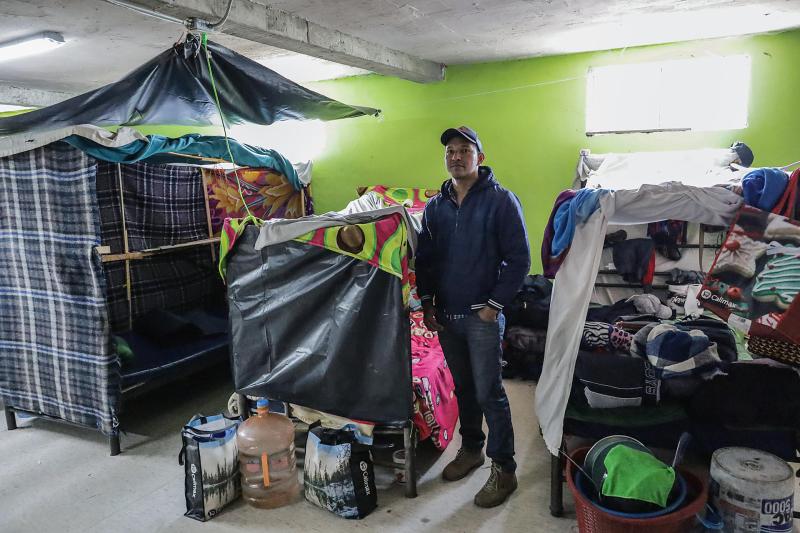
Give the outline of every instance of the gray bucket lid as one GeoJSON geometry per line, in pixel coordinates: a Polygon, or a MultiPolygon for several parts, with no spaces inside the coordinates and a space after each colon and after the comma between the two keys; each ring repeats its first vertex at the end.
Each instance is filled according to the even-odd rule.
{"type": "Polygon", "coordinates": [[[750,448],[738,447],[729,447],[716,450],[712,457],[712,463],[723,471],[736,478],[747,481],[771,483],[781,482],[793,477],[793,470],[787,462],[771,453],[750,448]]]}

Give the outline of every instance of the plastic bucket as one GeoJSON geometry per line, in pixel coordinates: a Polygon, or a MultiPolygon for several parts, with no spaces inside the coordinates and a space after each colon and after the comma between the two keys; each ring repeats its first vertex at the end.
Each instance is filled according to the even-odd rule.
{"type": "Polygon", "coordinates": [[[793,531],[794,488],[794,471],[785,461],[774,455],[764,451],[739,447],[729,447],[717,450],[713,453],[710,469],[711,482],[710,497],[714,506],[718,509],[725,524],[725,530],[734,533],[764,532],[787,533],[793,531]]]}
{"type": "Polygon", "coordinates": [[[631,437],[620,435],[613,435],[604,438],[596,442],[589,450],[584,461],[584,469],[591,477],[595,487],[601,487],[607,472],[604,464],[605,458],[612,449],[620,444],[652,455],[651,451],[639,441],[631,437]]]}
{"type": "Polygon", "coordinates": [[[687,493],[687,489],[686,482],[680,473],[676,473],[676,481],[677,491],[675,491],[675,496],[671,497],[667,507],[659,510],[645,513],[627,513],[607,508],[595,501],[596,492],[594,486],[588,481],[583,473],[578,471],[576,475],[575,482],[577,490],[584,496],[594,503],[594,505],[603,511],[612,515],[628,518],[652,518],[673,512],[683,505],[686,499],[687,493]]]}
{"type": "MultiPolygon", "coordinates": [[[[707,486],[703,481],[689,471],[678,469],[686,485],[685,505],[670,513],[651,518],[633,518],[612,514],[601,509],[581,492],[577,487],[575,481],[578,470],[571,461],[567,461],[567,481],[568,487],[574,498],[579,531],[585,533],[684,533],[693,529],[698,522],[697,515],[704,510],[707,496],[707,486]]],[[[573,452],[570,457],[579,464],[584,460],[589,448],[582,448],[573,452]]]]}
{"type": "MultiPolygon", "coordinates": [[[[605,459],[610,452],[620,446],[624,446],[652,456],[652,452],[641,442],[631,437],[623,435],[612,435],[599,440],[590,449],[584,461],[584,469],[591,478],[591,484],[599,490],[604,484],[607,474],[605,459]]],[[[642,514],[663,513],[663,508],[653,503],[606,496],[597,494],[595,501],[601,503],[604,508],[627,514],[642,514]]],[[[670,501],[674,501],[678,493],[677,477],[670,493],[670,501]]]]}

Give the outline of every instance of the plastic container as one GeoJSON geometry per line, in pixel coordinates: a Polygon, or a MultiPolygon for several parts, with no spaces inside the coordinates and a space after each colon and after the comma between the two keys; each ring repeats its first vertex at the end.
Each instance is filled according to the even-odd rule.
{"type": "MultiPolygon", "coordinates": [[[[602,510],[577,488],[575,481],[578,470],[571,461],[567,461],[567,479],[568,487],[574,498],[579,532],[586,533],[685,533],[695,530],[699,524],[699,514],[704,510],[707,496],[707,488],[703,481],[687,470],[678,469],[686,484],[686,494],[685,505],[670,513],[650,518],[631,518],[613,515],[602,510]]],[[[581,448],[569,455],[577,464],[582,463],[589,448],[581,448]]]]}
{"type": "Polygon", "coordinates": [[[710,469],[711,482],[710,495],[713,504],[721,515],[725,525],[725,530],[732,533],[769,532],[791,532],[793,527],[794,489],[794,479],[793,470],[788,463],[774,455],[760,450],[738,447],[730,447],[717,450],[713,454],[710,469]]]}
{"type": "Polygon", "coordinates": [[[611,515],[627,518],[653,518],[674,512],[684,504],[687,492],[686,482],[680,473],[676,473],[676,481],[677,489],[670,498],[666,507],[662,509],[650,512],[636,513],[629,513],[618,511],[614,509],[607,508],[597,502],[597,496],[595,487],[593,485],[581,471],[577,471],[575,479],[575,484],[577,489],[582,495],[587,497],[594,502],[596,507],[605,512],[611,515]]]}
{"type": "Polygon", "coordinates": [[[607,474],[604,463],[606,457],[611,450],[618,445],[622,445],[652,455],[651,451],[639,441],[631,437],[620,435],[613,435],[604,438],[596,442],[589,450],[584,461],[584,468],[591,477],[596,487],[601,487],[607,474]]]}
{"type": "MultiPolygon", "coordinates": [[[[602,487],[607,475],[605,464],[605,459],[609,452],[618,446],[625,446],[652,456],[653,454],[646,446],[636,439],[623,435],[613,435],[604,438],[595,443],[586,455],[584,462],[584,469],[591,478],[590,482],[596,488],[602,487]]],[[[601,503],[604,509],[622,512],[628,514],[650,514],[654,516],[664,513],[664,509],[653,503],[598,495],[596,500],[601,503]]],[[[674,501],[678,487],[678,477],[670,493],[670,500],[674,501]]]]}
{"type": "Polygon", "coordinates": [[[243,500],[252,506],[266,509],[279,507],[290,504],[298,500],[300,495],[300,488],[296,466],[293,423],[284,415],[268,412],[268,400],[260,399],[257,403],[256,415],[247,419],[238,427],[237,438],[243,500]]]}

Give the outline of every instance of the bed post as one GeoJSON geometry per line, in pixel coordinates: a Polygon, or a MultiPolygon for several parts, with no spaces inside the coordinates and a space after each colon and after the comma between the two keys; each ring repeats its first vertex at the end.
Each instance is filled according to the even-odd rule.
{"type": "Polygon", "coordinates": [[[5,418],[6,420],[7,430],[13,430],[17,429],[16,417],[15,416],[14,411],[12,407],[6,405],[4,408],[5,418]]]}
{"type": "Polygon", "coordinates": [[[121,450],[119,432],[115,429],[108,437],[110,452],[110,456],[116,456],[120,454],[121,450]]]}
{"type": "Polygon", "coordinates": [[[410,420],[405,424],[403,432],[405,453],[405,462],[404,466],[406,482],[405,495],[408,498],[417,498],[417,481],[416,458],[416,448],[414,442],[414,423],[410,420]]]}
{"type": "MultiPolygon", "coordinates": [[[[122,176],[121,165],[119,162],[117,165],[119,187],[121,218],[123,234],[123,250],[126,255],[130,252],[125,212],[124,197],[124,186],[122,176]]],[[[133,314],[132,301],[131,273],[130,268],[130,259],[125,258],[126,293],[128,306],[128,323],[129,329],[132,329],[133,314]]]]}
{"type": "MultiPolygon", "coordinates": [[[[210,208],[206,177],[206,172],[213,173],[217,171],[213,170],[201,170],[201,184],[203,191],[207,224],[208,232],[208,236],[210,239],[214,237],[210,208]]],[[[216,265],[217,261],[217,253],[215,245],[213,243],[210,247],[211,249],[212,260],[216,265]]]]}
{"type": "Polygon", "coordinates": [[[563,487],[564,479],[563,475],[565,463],[563,457],[566,452],[565,444],[563,440],[559,448],[559,453],[555,455],[551,455],[550,490],[550,512],[552,516],[557,517],[563,516],[563,487]]]}
{"type": "Polygon", "coordinates": [[[239,415],[243,420],[247,420],[251,414],[249,409],[247,396],[245,394],[237,393],[239,409],[239,415]]]}

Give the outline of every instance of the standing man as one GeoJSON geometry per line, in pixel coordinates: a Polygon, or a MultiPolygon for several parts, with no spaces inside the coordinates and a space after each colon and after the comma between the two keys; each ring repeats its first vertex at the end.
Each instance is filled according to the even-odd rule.
{"type": "Polygon", "coordinates": [[[514,194],[500,186],[489,167],[480,165],[486,158],[475,130],[463,126],[448,129],[441,136],[441,142],[445,147],[445,165],[451,177],[441,185],[441,193],[431,199],[425,208],[416,259],[417,281],[427,327],[438,332],[445,357],[454,379],[459,411],[462,444],[455,459],[444,468],[443,477],[447,482],[462,479],[485,462],[483,450],[486,438],[481,426],[485,416],[488,428],[487,455],[493,460],[489,479],[473,500],[481,508],[501,505],[517,487],[514,456],[514,437],[509,402],[502,383],[501,368],[501,342],[505,321],[501,310],[512,301],[530,269],[529,246],[520,202],[514,194]]]}

